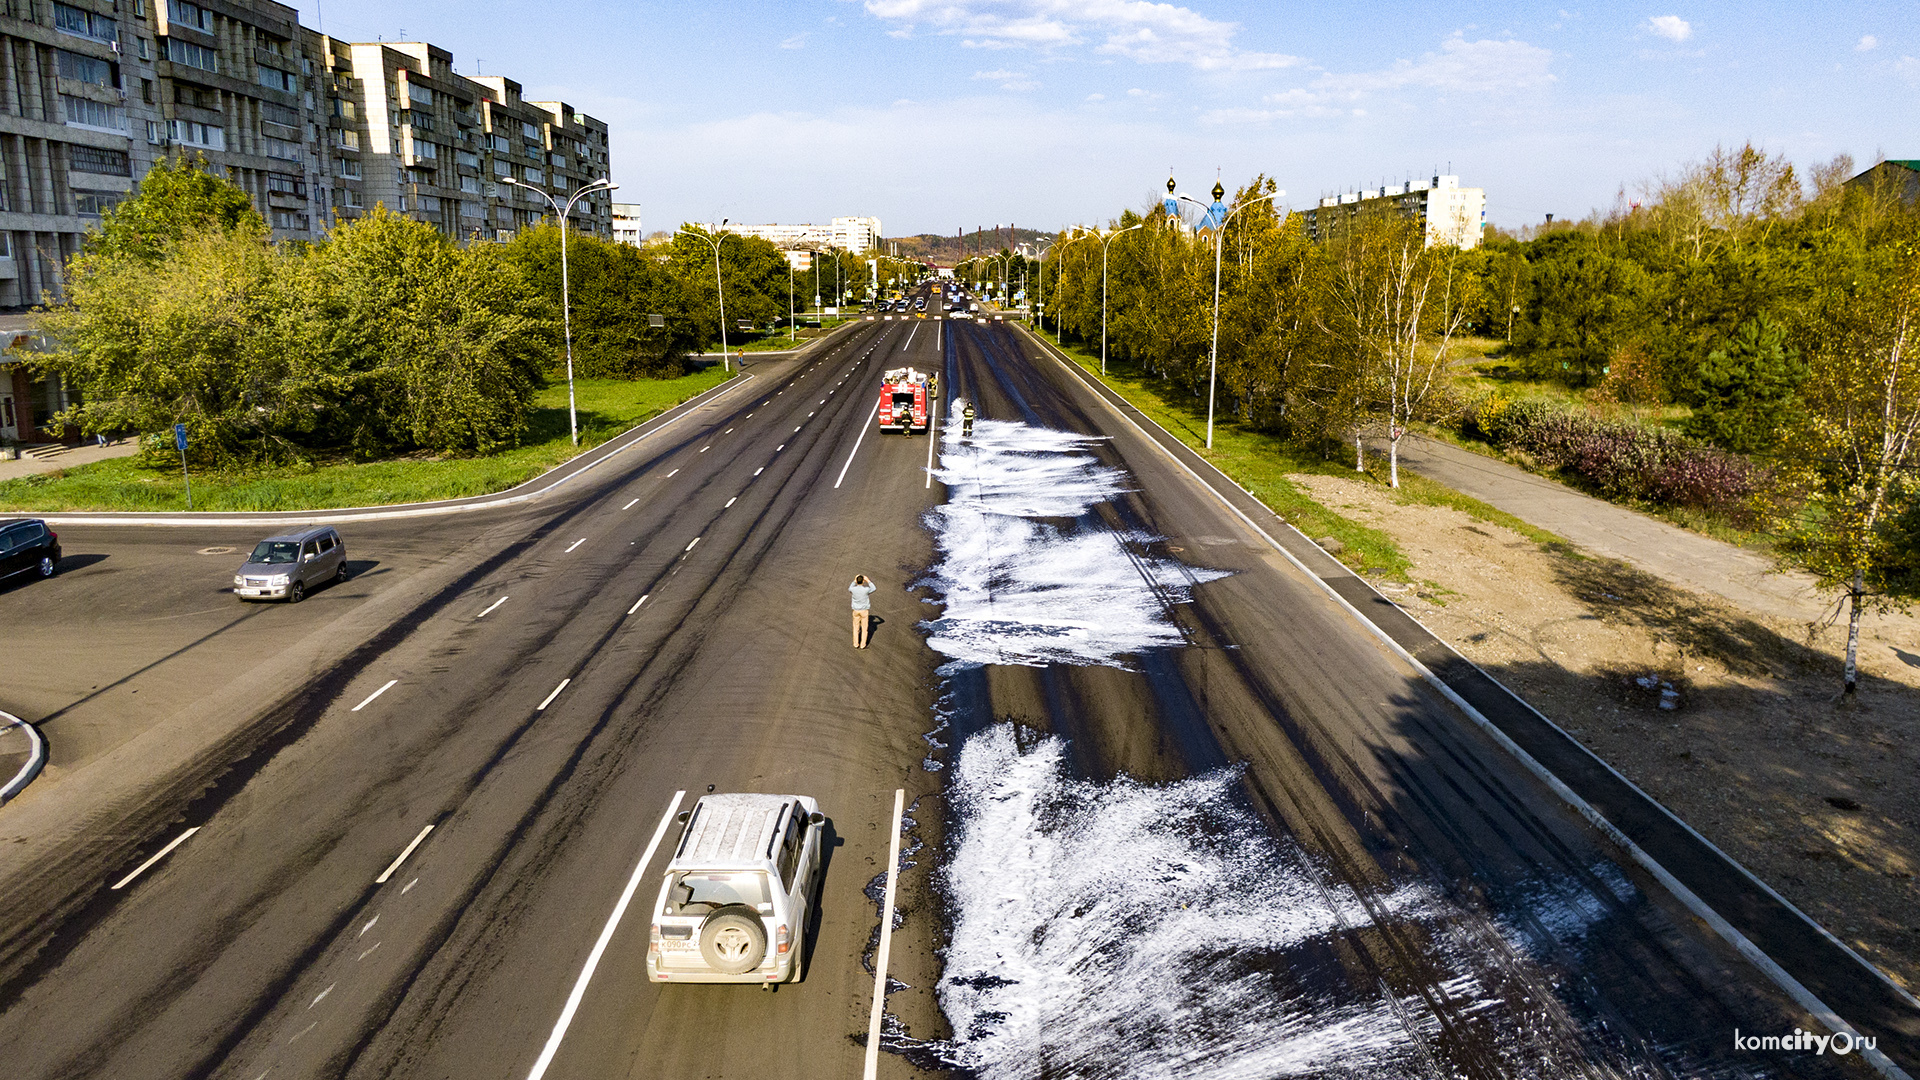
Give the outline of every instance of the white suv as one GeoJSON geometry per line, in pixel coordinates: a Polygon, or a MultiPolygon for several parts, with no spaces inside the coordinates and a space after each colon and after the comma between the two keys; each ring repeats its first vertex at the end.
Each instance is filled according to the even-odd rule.
{"type": "Polygon", "coordinates": [[[767,986],[801,977],[804,930],[817,902],[825,820],[811,797],[762,794],[704,795],[682,818],[687,825],[667,870],[651,922],[647,972],[655,982],[752,983],[767,986]]]}

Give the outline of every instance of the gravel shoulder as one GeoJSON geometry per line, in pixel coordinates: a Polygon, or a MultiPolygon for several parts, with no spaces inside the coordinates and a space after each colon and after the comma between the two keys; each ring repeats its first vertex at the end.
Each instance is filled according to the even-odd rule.
{"type": "Polygon", "coordinates": [[[1290,475],[1327,508],[1390,534],[1410,558],[1409,584],[1375,583],[1423,624],[1507,685],[1910,991],[1920,987],[1920,620],[1896,614],[1863,620],[1859,702],[1837,705],[1846,626],[1817,630],[1802,621],[1747,613],[1719,599],[1688,591],[1617,561],[1553,552],[1519,534],[1452,509],[1400,503],[1388,489],[1339,476],[1290,475]]]}

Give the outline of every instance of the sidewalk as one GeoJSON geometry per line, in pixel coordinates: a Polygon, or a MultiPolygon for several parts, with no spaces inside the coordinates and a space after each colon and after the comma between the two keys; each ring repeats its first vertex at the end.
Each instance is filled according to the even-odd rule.
{"type": "MultiPolygon", "coordinates": [[[[1748,611],[1803,623],[1822,618],[1833,600],[1817,591],[1813,577],[1799,573],[1772,573],[1773,562],[1765,556],[1671,525],[1640,513],[1581,493],[1507,463],[1430,438],[1410,433],[1401,440],[1400,465],[1557,535],[1590,554],[1617,559],[1678,586],[1718,596],[1748,611]]],[[[1385,443],[1374,443],[1369,450],[1384,455],[1385,443]]]]}
{"type": "Polygon", "coordinates": [[[130,456],[138,451],[138,438],[128,437],[116,440],[104,448],[91,443],[68,449],[44,460],[23,456],[17,460],[0,460],[0,482],[30,475],[51,472],[111,458],[130,456]]]}

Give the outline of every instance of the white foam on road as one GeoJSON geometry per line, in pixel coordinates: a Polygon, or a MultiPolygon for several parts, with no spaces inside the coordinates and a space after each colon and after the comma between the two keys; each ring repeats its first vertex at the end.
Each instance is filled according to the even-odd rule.
{"type": "Polygon", "coordinates": [[[979,420],[968,438],[949,428],[941,443],[940,463],[933,475],[948,488],[948,501],[927,513],[939,556],[927,579],[945,605],[942,617],[924,623],[931,647],[958,662],[1042,665],[1049,663],[1126,666],[1125,657],[1153,648],[1181,645],[1183,638],[1167,614],[1167,604],[1185,602],[1191,586],[1223,576],[1224,572],[1192,568],[1143,553],[1153,537],[1115,533],[1087,515],[1093,508],[1129,490],[1125,471],[1100,464],[1087,449],[1100,440],[1011,422],[979,420]]]}
{"type": "MultiPolygon", "coordinates": [[[[959,754],[950,789],[957,831],[942,878],[954,923],[937,996],[955,1034],[939,1055],[987,1080],[1056,1076],[1263,1078],[1294,1075],[1403,1076],[1425,1073],[1419,1043],[1432,1034],[1430,1015],[1412,1004],[1397,1010],[1372,988],[1353,988],[1325,968],[1340,925],[1365,928],[1372,918],[1350,891],[1325,892],[1231,796],[1238,777],[1230,771],[1156,787],[1125,779],[1098,784],[1068,779],[1061,739],[1027,735],[1004,723],[973,735],[959,754]]],[[[1404,889],[1376,903],[1398,918],[1422,907],[1416,891],[1404,889]]]]}

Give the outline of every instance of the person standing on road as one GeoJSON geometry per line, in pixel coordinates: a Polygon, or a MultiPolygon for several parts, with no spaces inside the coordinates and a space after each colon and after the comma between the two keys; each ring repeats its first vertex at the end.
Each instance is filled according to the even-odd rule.
{"type": "Polygon", "coordinates": [[[853,648],[862,649],[867,648],[870,625],[871,602],[870,597],[877,587],[864,575],[857,575],[849,587],[851,597],[853,625],[853,648]]]}

